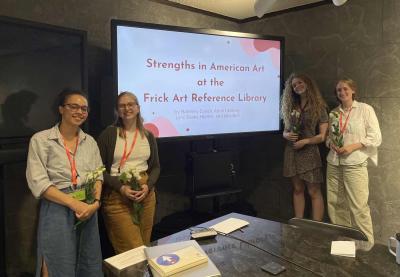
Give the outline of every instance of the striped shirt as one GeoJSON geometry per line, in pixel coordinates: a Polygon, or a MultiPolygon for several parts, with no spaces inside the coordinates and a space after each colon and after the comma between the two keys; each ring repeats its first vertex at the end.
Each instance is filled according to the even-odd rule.
{"type": "MultiPolygon", "coordinates": [[[[71,186],[71,166],[65,150],[62,137],[57,124],[53,128],[36,133],[30,140],[26,172],[26,176],[29,187],[35,197],[40,198],[42,194],[46,191],[49,186],[53,185],[60,189],[66,188],[71,186]]],[[[86,181],[86,175],[90,172],[95,170],[102,165],[102,162],[97,144],[91,136],[80,130],[77,150],[75,156],[76,167],[78,175],[78,186],[86,181]]],[[[74,153],[70,150],[71,155],[74,153]]],[[[102,175],[99,179],[102,179],[102,175]]]]}

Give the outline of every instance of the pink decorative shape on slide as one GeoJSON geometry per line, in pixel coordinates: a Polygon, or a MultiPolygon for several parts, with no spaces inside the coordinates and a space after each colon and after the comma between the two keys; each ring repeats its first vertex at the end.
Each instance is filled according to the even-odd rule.
{"type": "Polygon", "coordinates": [[[145,129],[146,129],[152,133],[155,137],[159,137],[159,130],[155,124],[151,123],[145,123],[144,125],[145,129]]]}
{"type": "Polygon", "coordinates": [[[151,122],[146,122],[144,125],[146,129],[148,129],[153,132],[153,134],[157,137],[162,137],[179,136],[179,133],[175,127],[170,121],[169,119],[163,117],[159,117],[157,118],[151,122]],[[156,134],[153,130],[157,131],[157,136],[156,134]]]}
{"type": "Polygon", "coordinates": [[[254,48],[253,39],[240,39],[240,43],[245,53],[246,53],[250,56],[254,56],[258,54],[258,51],[254,48]]]}
{"type": "Polygon", "coordinates": [[[257,51],[262,52],[266,51],[271,48],[280,49],[280,43],[279,41],[263,40],[253,40],[254,42],[254,47],[257,51]]]}
{"type": "Polygon", "coordinates": [[[253,39],[248,39],[242,38],[244,39],[240,39],[240,43],[245,53],[246,53],[250,56],[254,56],[261,52],[264,52],[270,49],[273,50],[275,49],[278,50],[280,49],[280,42],[278,41],[267,40],[253,39]]]}
{"type": "Polygon", "coordinates": [[[272,63],[275,68],[279,69],[280,67],[280,50],[273,48],[274,49],[270,49],[269,54],[271,57],[272,63]]]}

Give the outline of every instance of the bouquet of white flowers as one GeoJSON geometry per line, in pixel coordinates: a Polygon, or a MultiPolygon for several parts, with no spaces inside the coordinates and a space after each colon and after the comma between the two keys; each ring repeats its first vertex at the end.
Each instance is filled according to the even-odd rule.
{"type": "MultiPolygon", "coordinates": [[[[86,195],[84,202],[88,204],[93,204],[95,201],[95,186],[96,182],[101,175],[102,175],[105,170],[105,166],[101,166],[95,170],[87,173],[86,176],[86,180],[82,185],[85,191],[85,197],[86,195]]],[[[77,220],[74,226],[74,230],[75,229],[80,225],[85,221],[77,220]]]]}
{"type": "MultiPolygon", "coordinates": [[[[142,189],[142,184],[145,184],[147,181],[147,173],[145,172],[139,172],[138,170],[134,169],[128,169],[130,170],[124,172],[120,174],[119,178],[120,182],[124,184],[124,185],[128,185],[132,190],[139,191],[142,189]]],[[[131,213],[132,220],[135,225],[139,225],[140,223],[141,216],[143,211],[143,204],[139,202],[133,201],[132,202],[132,215],[131,213]]]]}
{"type": "Polygon", "coordinates": [[[290,115],[290,118],[291,132],[295,133],[299,135],[301,130],[301,113],[298,111],[294,109],[294,111],[293,109],[290,115]]]}

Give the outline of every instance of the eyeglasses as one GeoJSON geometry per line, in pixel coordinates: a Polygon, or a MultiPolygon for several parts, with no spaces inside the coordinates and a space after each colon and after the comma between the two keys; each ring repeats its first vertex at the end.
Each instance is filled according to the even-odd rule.
{"type": "Polygon", "coordinates": [[[130,109],[138,105],[137,104],[136,102],[129,102],[125,104],[118,104],[118,109],[130,109]]]}
{"type": "Polygon", "coordinates": [[[85,113],[89,113],[89,107],[87,106],[81,106],[77,104],[76,104],[66,103],[68,104],[64,104],[63,107],[65,107],[71,111],[74,112],[79,112],[77,111],[81,110],[81,112],[87,114],[85,113]]]}

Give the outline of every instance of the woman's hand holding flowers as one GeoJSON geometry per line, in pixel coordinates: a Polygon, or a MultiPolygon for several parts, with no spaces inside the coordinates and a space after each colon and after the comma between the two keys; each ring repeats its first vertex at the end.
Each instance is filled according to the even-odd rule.
{"type": "Polygon", "coordinates": [[[147,184],[149,178],[147,173],[143,173],[138,181],[141,187],[141,190],[138,192],[136,201],[139,202],[140,202],[148,195],[149,189],[148,185],[147,184]]]}
{"type": "Polygon", "coordinates": [[[137,193],[137,196],[136,201],[139,202],[143,201],[146,196],[148,195],[149,189],[147,184],[143,184],[142,186],[142,190],[137,193]]]}
{"type": "Polygon", "coordinates": [[[121,194],[130,200],[137,202],[141,202],[147,195],[149,190],[148,186],[145,184],[146,185],[142,185],[142,189],[139,191],[134,190],[130,188],[131,187],[127,185],[123,185],[120,189],[121,194]]]}
{"type": "Polygon", "coordinates": [[[293,148],[296,150],[298,150],[302,148],[307,144],[308,144],[308,143],[307,139],[301,139],[303,140],[295,141],[293,144],[293,148]]]}
{"type": "Polygon", "coordinates": [[[336,150],[336,152],[340,155],[348,155],[357,150],[362,148],[364,146],[360,143],[354,143],[356,144],[352,144],[344,146],[336,150]]]}
{"type": "Polygon", "coordinates": [[[100,203],[96,197],[96,185],[99,181],[100,176],[102,176],[105,169],[104,165],[86,174],[86,180],[83,185],[85,193],[85,200],[81,201],[74,199],[71,209],[75,212],[75,215],[77,220],[74,226],[74,230],[86,220],[90,218],[100,207],[100,203]]]}
{"type": "Polygon", "coordinates": [[[75,213],[76,216],[78,220],[83,221],[84,221],[89,218],[97,211],[98,207],[98,203],[88,204],[84,202],[77,200],[75,200],[74,203],[71,208],[75,213]]]}
{"type": "Polygon", "coordinates": [[[141,202],[147,195],[149,190],[147,183],[148,179],[148,176],[146,172],[140,172],[134,169],[130,169],[130,170],[123,172],[119,177],[120,182],[123,184],[120,190],[121,194],[125,196],[127,199],[132,200],[131,204],[133,209],[132,210],[132,219],[134,224],[139,225],[141,216],[143,210],[143,206],[141,202]]]}
{"type": "Polygon", "coordinates": [[[337,146],[332,142],[329,143],[329,148],[335,152],[338,153],[338,152],[340,148],[340,147],[337,146]]]}
{"type": "Polygon", "coordinates": [[[283,135],[285,139],[286,139],[292,142],[296,142],[298,140],[299,136],[299,134],[298,133],[290,132],[285,131],[283,135]]]}
{"type": "Polygon", "coordinates": [[[137,197],[138,191],[131,189],[132,188],[128,185],[122,185],[120,189],[120,191],[121,195],[122,195],[129,199],[129,200],[136,201],[137,197]]]}

